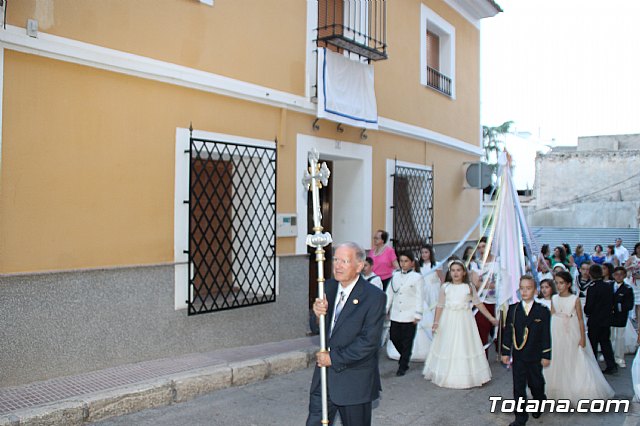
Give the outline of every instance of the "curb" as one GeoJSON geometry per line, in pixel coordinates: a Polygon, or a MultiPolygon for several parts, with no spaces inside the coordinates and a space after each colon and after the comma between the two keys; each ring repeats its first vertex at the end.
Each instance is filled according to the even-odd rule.
{"type": "Polygon", "coordinates": [[[20,426],[81,425],[95,422],[152,408],[181,403],[211,392],[235,386],[240,386],[307,368],[315,358],[315,349],[310,348],[275,355],[264,358],[218,365],[166,376],[135,384],[67,399],[50,404],[22,409],[0,416],[0,426],[20,426]]]}

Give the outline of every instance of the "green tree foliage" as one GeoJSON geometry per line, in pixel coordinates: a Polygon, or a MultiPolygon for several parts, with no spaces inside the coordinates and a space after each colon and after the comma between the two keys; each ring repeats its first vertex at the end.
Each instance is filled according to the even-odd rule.
{"type": "Polygon", "coordinates": [[[485,153],[485,161],[491,166],[493,174],[495,175],[497,171],[498,156],[500,151],[504,150],[505,139],[505,135],[509,133],[513,124],[513,121],[507,121],[500,125],[493,127],[483,126],[483,142],[485,153]]]}

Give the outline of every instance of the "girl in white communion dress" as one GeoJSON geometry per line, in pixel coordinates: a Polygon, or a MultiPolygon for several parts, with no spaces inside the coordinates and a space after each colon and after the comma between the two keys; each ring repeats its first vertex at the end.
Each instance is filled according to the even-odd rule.
{"type": "Polygon", "coordinates": [[[591,346],[586,340],[582,308],[578,296],[571,293],[572,277],[568,272],[563,271],[556,274],[555,280],[558,293],[552,297],[551,337],[552,347],[552,360],[549,366],[543,370],[546,386],[547,397],[551,399],[569,399],[574,406],[581,399],[608,399],[614,397],[614,391],[605,379],[593,353],[591,346]]]}
{"type": "Polygon", "coordinates": [[[479,386],[491,380],[491,372],[472,311],[472,303],[494,325],[498,325],[498,320],[491,315],[479,299],[475,287],[469,283],[468,273],[463,261],[455,260],[450,263],[445,282],[441,287],[433,325],[434,339],[423,370],[423,374],[426,379],[441,387],[463,389],[479,386]]]}

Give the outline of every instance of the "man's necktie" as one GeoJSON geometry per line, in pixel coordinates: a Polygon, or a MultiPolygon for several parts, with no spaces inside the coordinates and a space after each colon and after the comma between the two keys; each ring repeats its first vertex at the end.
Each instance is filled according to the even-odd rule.
{"type": "Polygon", "coordinates": [[[340,291],[340,297],[337,305],[335,310],[333,323],[332,326],[332,330],[335,325],[344,306],[345,302],[345,295],[346,295],[344,291],[340,291]]]}
{"type": "Polygon", "coordinates": [[[531,305],[529,304],[525,304],[525,312],[527,316],[528,316],[528,315],[530,311],[531,305]]]}

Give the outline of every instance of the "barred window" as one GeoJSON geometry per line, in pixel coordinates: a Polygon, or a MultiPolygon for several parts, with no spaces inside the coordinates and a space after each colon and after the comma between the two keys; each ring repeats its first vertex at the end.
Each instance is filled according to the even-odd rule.
{"type": "Polygon", "coordinates": [[[393,246],[397,253],[404,251],[411,251],[417,254],[424,243],[433,243],[433,173],[431,169],[402,166],[396,164],[394,175],[393,190],[394,199],[393,204],[393,246]]]}
{"type": "Polygon", "coordinates": [[[190,138],[189,218],[189,247],[188,251],[189,267],[188,314],[192,315],[276,301],[275,289],[276,273],[275,269],[276,173],[276,148],[267,148],[227,142],[190,138]]]}
{"type": "Polygon", "coordinates": [[[423,4],[421,8],[421,32],[420,36],[421,44],[420,72],[422,84],[450,97],[455,98],[455,27],[423,4]]]}

